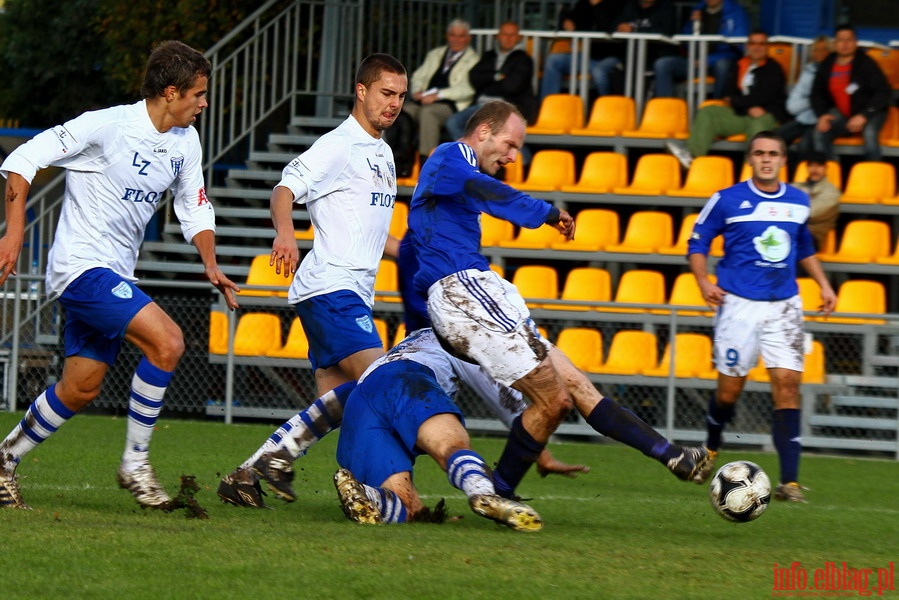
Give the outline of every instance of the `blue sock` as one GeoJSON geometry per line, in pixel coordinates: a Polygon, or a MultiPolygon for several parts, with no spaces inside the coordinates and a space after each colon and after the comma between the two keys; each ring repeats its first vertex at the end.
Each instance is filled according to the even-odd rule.
{"type": "Polygon", "coordinates": [[[363,484],[365,490],[368,497],[378,509],[381,515],[383,523],[406,523],[408,516],[407,509],[402,503],[397,495],[393,492],[384,488],[370,486],[363,484]]]}
{"type": "Polygon", "coordinates": [[[772,433],[773,441],[779,456],[780,464],[780,483],[797,482],[801,450],[800,429],[800,409],[781,409],[774,411],[772,433]]]}
{"type": "Polygon", "coordinates": [[[735,413],[735,404],[723,405],[718,403],[714,394],[710,399],[706,418],[707,424],[707,440],[706,447],[711,450],[717,451],[722,445],[722,434],[726,424],[731,421],[735,413]]]}
{"type": "Polygon", "coordinates": [[[0,466],[6,463],[7,469],[12,471],[24,455],[57,431],[59,427],[76,414],[59,400],[55,393],[55,383],[37,397],[29,407],[21,421],[0,444],[0,466]]]}
{"type": "Polygon", "coordinates": [[[467,449],[457,451],[450,456],[447,462],[447,476],[451,485],[463,491],[469,497],[480,495],[495,495],[495,487],[486,470],[486,466],[482,457],[472,450],[467,449]]]}
{"type": "Polygon", "coordinates": [[[593,429],[602,434],[641,451],[646,455],[665,463],[681,454],[681,447],[670,443],[667,439],[630,411],[608,397],[604,397],[585,419],[593,429]]]}
{"type": "Polygon", "coordinates": [[[537,459],[546,445],[537,441],[527,432],[521,422],[521,414],[513,420],[507,443],[499,460],[494,470],[493,477],[496,493],[509,499],[514,495],[514,491],[530,467],[537,459]]]}

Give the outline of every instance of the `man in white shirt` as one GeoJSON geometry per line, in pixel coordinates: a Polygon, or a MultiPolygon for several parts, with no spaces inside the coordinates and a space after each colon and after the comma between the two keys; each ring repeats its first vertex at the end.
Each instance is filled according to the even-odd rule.
{"type": "Polygon", "coordinates": [[[161,43],[149,57],[140,102],[89,112],[41,133],[14,151],[0,167],[0,174],[6,177],[7,234],[0,240],[0,285],[13,273],[23,244],[26,200],[35,172],[52,165],[67,169],[66,189],[54,241],[49,253],[46,281],[48,294],[65,309],[64,348],[65,360],[61,379],[39,395],[20,422],[0,444],[0,507],[26,508],[18,487],[16,468],[23,457],[97,396],[124,339],[136,345],[143,355],[132,380],[125,448],[117,480],[143,507],[171,508],[171,499],[160,484],[148,458],[148,444],[162,406],[165,390],[184,351],[183,335],[177,324],[135,284],[134,270],[144,230],[167,189],[174,192],[173,206],[186,240],[197,248],[208,280],[222,292],[230,309],[238,307],[234,294],[239,288],[222,274],[216,263],[214,210],[205,193],[199,137],[192,125],[207,104],[206,94],[211,65],[202,54],[178,41],[161,43]]]}

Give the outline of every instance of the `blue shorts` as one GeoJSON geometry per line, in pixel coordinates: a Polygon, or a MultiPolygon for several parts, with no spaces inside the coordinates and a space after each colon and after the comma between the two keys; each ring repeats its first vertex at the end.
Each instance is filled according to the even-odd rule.
{"type": "Polygon", "coordinates": [[[428,419],[439,414],[455,414],[464,425],[463,414],[438,383],[432,370],[411,360],[398,360],[383,364],[370,373],[350,394],[345,407],[337,449],[337,460],[339,465],[350,470],[359,481],[371,486],[379,486],[393,474],[412,470],[416,456],[424,453],[415,446],[419,428],[428,419]]]}
{"type": "Polygon", "coordinates": [[[79,356],[93,359],[112,365],[118,354],[127,329],[134,316],[145,306],[153,300],[135,285],[109,269],[95,268],[83,273],[68,285],[58,299],[65,312],[64,337],[64,356],[79,356]]]}
{"type": "Polygon", "coordinates": [[[383,348],[383,343],[374,325],[371,308],[355,293],[347,290],[333,292],[313,297],[296,304],[295,309],[302,324],[309,343],[309,358],[312,364],[313,370],[330,368],[336,365],[342,360],[360,351],[372,348],[383,348]]]}

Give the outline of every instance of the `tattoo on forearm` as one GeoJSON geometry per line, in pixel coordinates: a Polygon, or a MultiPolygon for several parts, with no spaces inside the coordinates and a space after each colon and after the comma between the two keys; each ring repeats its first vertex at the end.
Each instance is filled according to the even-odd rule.
{"type": "Polygon", "coordinates": [[[7,194],[6,198],[7,202],[12,203],[16,201],[18,196],[18,194],[14,191],[9,191],[7,194]]]}

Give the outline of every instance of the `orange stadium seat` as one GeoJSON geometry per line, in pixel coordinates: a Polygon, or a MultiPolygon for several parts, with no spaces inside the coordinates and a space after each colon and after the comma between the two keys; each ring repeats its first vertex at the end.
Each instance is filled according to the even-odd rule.
{"type": "Polygon", "coordinates": [[[275,267],[270,265],[271,256],[267,254],[255,256],[251,263],[245,286],[242,286],[240,295],[247,296],[268,296],[287,297],[287,290],[293,278],[285,277],[283,267],[281,274],[276,273],[275,267]],[[250,286],[261,286],[278,287],[278,290],[250,289],[250,286]]]}
{"type": "Polygon", "coordinates": [[[527,135],[566,135],[573,129],[583,128],[584,122],[584,108],[583,101],[580,96],[569,94],[550,94],[542,100],[535,124],[526,128],[527,135]]]}
{"type": "Polygon", "coordinates": [[[895,167],[890,163],[879,161],[860,161],[851,167],[845,189],[840,199],[840,203],[869,204],[879,203],[884,199],[893,198],[896,194],[896,176],[895,167]]]}
{"type": "Polygon", "coordinates": [[[480,244],[485,247],[498,245],[502,242],[514,239],[514,227],[511,222],[494,217],[486,213],[482,213],[480,218],[481,232],[481,240],[480,244]]]}
{"type": "Polygon", "coordinates": [[[611,312],[641,313],[650,310],[642,308],[622,308],[618,305],[641,304],[665,304],[665,279],[661,272],[648,269],[632,269],[624,273],[620,278],[614,296],[615,307],[604,307],[599,310],[611,312]]]}
{"type": "Polygon", "coordinates": [[[613,188],[613,193],[627,195],[664,195],[668,190],[681,188],[681,166],[677,159],[669,154],[645,154],[638,159],[631,185],[613,188]]]}
{"type": "Polygon", "coordinates": [[[899,50],[874,47],[868,49],[866,52],[880,67],[894,91],[899,89],[899,50]]]}
{"type": "Polygon", "coordinates": [[[558,277],[556,270],[551,267],[543,265],[523,265],[516,269],[513,276],[512,282],[530,307],[542,307],[544,303],[539,300],[556,300],[559,294],[558,277]]]}
{"type": "MultiPolygon", "coordinates": [[[[796,281],[799,289],[799,294],[802,301],[803,311],[807,313],[819,313],[822,305],[821,295],[821,291],[820,287],[816,281],[810,277],[798,277],[796,281]]],[[[817,315],[807,315],[805,320],[817,320],[817,315]]]]}
{"type": "MultiPolygon", "coordinates": [[[[698,307],[702,307],[707,306],[695,277],[691,272],[684,272],[679,274],[675,279],[669,299],[668,303],[673,307],[685,306],[698,307]]],[[[688,316],[704,316],[709,317],[713,315],[712,310],[677,310],[677,315],[688,316]]],[[[711,274],[710,279],[715,282],[715,276],[711,274]]]]}
{"type": "Polygon", "coordinates": [[[660,139],[665,138],[687,139],[689,130],[688,119],[688,109],[686,101],[681,98],[651,98],[645,105],[644,112],[638,128],[634,130],[627,130],[621,133],[623,137],[660,139]]]}
{"type": "Polygon", "coordinates": [[[636,126],[635,107],[635,101],[631,97],[615,95],[608,95],[597,98],[594,102],[589,119],[585,127],[572,129],[569,134],[577,136],[620,136],[623,131],[634,130],[636,126]]]}
{"type": "Polygon", "coordinates": [[[523,163],[519,155],[518,159],[511,163],[507,163],[503,168],[502,179],[506,184],[514,186],[516,184],[524,181],[524,170],[523,163]]]}
{"type": "MultiPolygon", "coordinates": [[[[686,255],[688,248],[688,242],[693,230],[694,225],[699,213],[690,213],[682,219],[680,228],[677,239],[673,245],[659,248],[658,252],[661,254],[672,255],[686,255]]],[[[719,235],[712,242],[709,254],[712,256],[723,256],[723,237],[719,235]]]]}
{"type": "MultiPolygon", "coordinates": [[[[611,274],[606,269],[595,267],[576,267],[570,271],[566,278],[565,283],[560,296],[560,300],[583,302],[611,302],[611,274]]],[[[566,310],[587,311],[592,307],[583,305],[578,306],[560,305],[550,307],[566,310]]]]}
{"type": "Polygon", "coordinates": [[[793,70],[792,60],[793,56],[793,45],[789,43],[779,43],[776,42],[768,44],[767,55],[781,65],[788,86],[794,84],[797,74],[793,70]]]}
{"type": "Polygon", "coordinates": [[[875,324],[882,324],[884,320],[872,318],[841,317],[838,313],[855,313],[882,314],[886,312],[886,293],[884,285],[876,280],[846,280],[839,288],[837,292],[837,303],[834,311],[825,321],[838,323],[875,324]]]}
{"type": "Polygon", "coordinates": [[[583,327],[570,327],[561,330],[555,344],[571,361],[578,369],[588,372],[594,372],[601,367],[603,359],[603,345],[601,333],[595,329],[583,327]]]}
{"type": "Polygon", "coordinates": [[[657,340],[653,333],[635,330],[620,330],[613,336],[607,358],[602,364],[595,367],[593,372],[609,374],[636,375],[641,374],[646,370],[656,367],[658,362],[657,340]]]}
{"type": "Polygon", "coordinates": [[[392,260],[381,259],[374,283],[375,297],[375,302],[400,302],[401,298],[398,294],[399,289],[398,285],[398,268],[397,263],[392,260]],[[383,292],[393,292],[395,295],[384,294],[383,292]]]}
{"type": "Polygon", "coordinates": [[[228,317],[223,311],[213,310],[210,314],[208,348],[208,352],[212,354],[227,354],[228,350],[228,317]]]}
{"type": "Polygon", "coordinates": [[[395,202],[388,234],[400,240],[404,237],[408,227],[408,220],[409,208],[408,204],[401,202],[395,202]]]}
{"type": "Polygon", "coordinates": [[[682,188],[677,188],[666,190],[665,195],[676,197],[693,197],[708,198],[720,190],[731,186],[734,182],[734,169],[732,161],[726,157],[709,155],[697,157],[693,160],[687,173],[686,180],[682,188]]]}
{"type": "Polygon", "coordinates": [[[276,358],[287,358],[308,359],[309,343],[299,318],[294,318],[291,324],[288,334],[287,339],[282,347],[273,348],[266,352],[266,356],[276,358]]]}
{"type": "Polygon", "coordinates": [[[281,324],[280,319],[277,315],[266,313],[246,313],[240,317],[236,329],[234,343],[234,355],[239,356],[262,356],[275,349],[281,347],[281,324]]]}
{"type": "Polygon", "coordinates": [[[565,237],[556,229],[550,225],[545,224],[536,229],[521,228],[517,236],[513,240],[501,241],[498,246],[508,248],[518,248],[533,249],[548,248],[554,243],[560,243],[565,241],[565,237]]]}
{"type": "MultiPolygon", "coordinates": [[[[712,361],[712,342],[708,335],[694,333],[677,333],[675,337],[675,345],[674,376],[680,378],[701,378],[710,379],[715,376],[715,371],[712,361]]],[[[671,369],[671,344],[667,343],[660,364],[643,372],[646,376],[665,377],[669,376],[671,369]]]]}
{"type": "Polygon", "coordinates": [[[643,253],[656,253],[659,248],[671,246],[673,241],[673,224],[671,215],[661,211],[638,211],[632,214],[625,231],[623,241],[619,244],[611,244],[606,247],[606,252],[643,253]]]}
{"type": "Polygon", "coordinates": [[[833,253],[818,253],[818,260],[829,262],[870,263],[879,258],[889,257],[891,246],[891,232],[888,224],[881,221],[858,219],[848,223],[845,227],[842,234],[837,252],[833,253]]]}
{"type": "Polygon", "coordinates": [[[524,191],[554,191],[559,190],[561,186],[574,184],[576,180],[575,159],[572,152],[564,150],[540,150],[534,154],[526,179],[522,182],[513,184],[515,188],[524,191]]]}
{"type": "Polygon", "coordinates": [[[559,250],[578,251],[603,251],[609,244],[615,244],[619,243],[620,230],[618,212],[606,209],[591,208],[581,210],[575,217],[575,236],[574,240],[552,243],[550,248],[559,250]]]}
{"type": "MultiPolygon", "coordinates": [[[[899,141],[899,108],[890,105],[887,113],[887,117],[879,133],[879,140],[881,144],[895,147],[899,141]]],[[[834,145],[849,146],[861,146],[863,142],[861,134],[854,134],[839,137],[834,140],[834,145]]]]}
{"type": "Polygon", "coordinates": [[[590,153],[586,158],[578,181],[574,184],[561,186],[560,191],[567,192],[597,194],[611,193],[613,189],[626,186],[628,173],[627,166],[627,158],[622,154],[614,152],[599,151],[590,153]]]}

